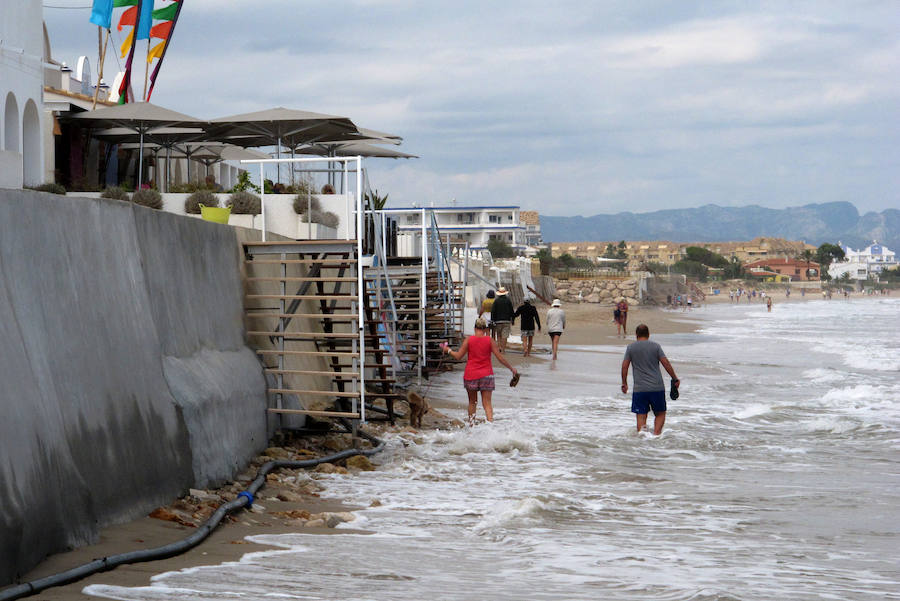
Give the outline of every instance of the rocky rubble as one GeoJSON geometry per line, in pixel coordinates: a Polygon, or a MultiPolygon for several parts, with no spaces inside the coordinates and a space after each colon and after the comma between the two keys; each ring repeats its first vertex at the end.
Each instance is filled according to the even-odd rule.
{"type": "Polygon", "coordinates": [[[637,281],[630,279],[599,279],[577,280],[555,280],[556,297],[565,303],[577,303],[581,302],[611,304],[618,302],[620,298],[624,298],[631,307],[640,304],[637,281]]]}

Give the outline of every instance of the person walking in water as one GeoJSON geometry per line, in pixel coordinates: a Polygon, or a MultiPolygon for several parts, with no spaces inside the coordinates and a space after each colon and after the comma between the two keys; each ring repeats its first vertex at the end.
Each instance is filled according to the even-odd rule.
{"type": "Polygon", "coordinates": [[[483,300],[478,316],[480,318],[484,317],[491,333],[491,336],[494,337],[494,327],[492,319],[492,310],[495,299],[495,294],[494,290],[489,290],[486,295],[486,298],[483,300]]]}
{"type": "Polygon", "coordinates": [[[660,435],[663,429],[667,409],[665,387],[659,367],[661,364],[673,380],[673,385],[676,389],[680,387],[680,382],[659,344],[649,340],[650,335],[648,326],[641,324],[636,327],[636,341],[628,345],[621,367],[622,393],[628,394],[628,368],[632,366],[633,380],[632,405],[631,411],[636,414],[636,424],[638,433],[646,426],[649,411],[652,409],[655,417],[654,424],[654,435],[660,435]]]}
{"type": "Polygon", "coordinates": [[[520,326],[523,345],[523,356],[528,357],[531,351],[535,329],[535,324],[538,331],[542,330],[539,315],[537,309],[535,308],[531,299],[525,299],[524,303],[517,309],[513,317],[513,323],[516,317],[521,317],[520,326]]]}
{"type": "Polygon", "coordinates": [[[566,322],[565,313],[561,307],[561,301],[558,299],[554,299],[546,317],[548,333],[551,339],[552,347],[552,359],[556,361],[557,357],[559,340],[565,328],[566,322]]]}
{"type": "Polygon", "coordinates": [[[492,355],[513,373],[513,386],[518,378],[518,372],[508,361],[500,351],[497,343],[488,335],[487,324],[483,318],[478,318],[475,322],[473,335],[466,338],[459,349],[455,351],[448,346],[442,345],[444,351],[456,359],[460,359],[468,355],[467,361],[463,377],[468,397],[468,418],[471,425],[474,421],[477,408],[479,390],[481,393],[481,399],[487,421],[493,421],[492,396],[495,385],[492,361],[492,355]]]}
{"type": "Polygon", "coordinates": [[[506,288],[502,286],[496,290],[496,297],[492,307],[492,317],[494,325],[495,336],[493,337],[497,340],[501,352],[505,352],[507,344],[507,340],[511,332],[511,325],[515,311],[511,301],[508,297],[508,292],[506,288]]]}

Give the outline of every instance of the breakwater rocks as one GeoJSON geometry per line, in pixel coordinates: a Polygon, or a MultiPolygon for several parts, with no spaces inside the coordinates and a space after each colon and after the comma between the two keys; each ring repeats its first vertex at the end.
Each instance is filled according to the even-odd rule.
{"type": "Polygon", "coordinates": [[[640,304],[637,281],[631,278],[621,279],[606,278],[606,279],[564,280],[555,280],[556,297],[564,302],[573,303],[583,302],[592,303],[604,303],[609,304],[617,302],[620,298],[624,298],[631,306],[640,304]]]}

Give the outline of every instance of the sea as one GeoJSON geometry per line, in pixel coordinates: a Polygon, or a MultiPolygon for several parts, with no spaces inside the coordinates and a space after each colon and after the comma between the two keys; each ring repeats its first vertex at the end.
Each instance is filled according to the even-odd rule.
{"type": "MultiPolygon", "coordinates": [[[[273,549],[244,555],[240,561],[159,574],[146,587],[89,586],[85,593],[122,600],[292,599],[309,600],[663,600],[900,600],[900,298],[874,297],[778,303],[770,314],[761,304],[711,305],[683,317],[699,324],[699,332],[656,336],[682,380],[681,398],[670,402],[664,434],[637,433],[628,397],[618,389],[622,347],[608,339],[595,346],[563,347],[558,360],[528,359],[518,388],[508,389],[503,372],[495,397],[495,423],[448,431],[392,434],[374,472],[327,476],[325,495],[364,507],[343,533],[327,537],[302,533],[251,537],[273,549]]],[[[464,399],[460,370],[437,377],[427,395],[464,399]]],[[[462,404],[450,414],[463,418],[462,404]]]]}

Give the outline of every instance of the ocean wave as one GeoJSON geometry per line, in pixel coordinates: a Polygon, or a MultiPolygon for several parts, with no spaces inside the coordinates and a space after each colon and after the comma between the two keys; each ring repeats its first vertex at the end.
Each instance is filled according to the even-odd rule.
{"type": "Polygon", "coordinates": [[[484,533],[499,528],[514,526],[532,525],[538,521],[539,516],[546,511],[546,505],[539,499],[532,497],[522,499],[503,502],[474,526],[473,530],[477,533],[484,533]]]}

